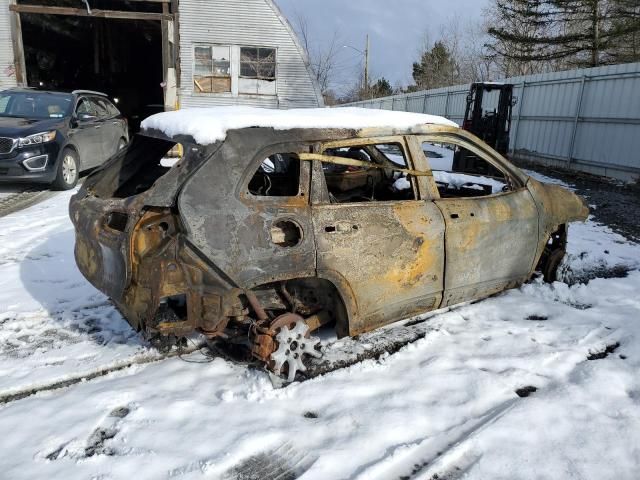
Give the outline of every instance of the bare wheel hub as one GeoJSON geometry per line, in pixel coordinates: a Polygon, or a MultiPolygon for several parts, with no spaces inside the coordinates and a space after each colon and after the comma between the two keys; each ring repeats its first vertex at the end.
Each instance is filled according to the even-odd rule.
{"type": "Polygon", "coordinates": [[[322,355],[315,347],[319,343],[319,339],[309,336],[309,326],[301,319],[288,325],[281,326],[275,337],[278,347],[270,356],[275,374],[280,375],[283,367],[287,365],[287,382],[293,382],[298,371],[307,371],[304,362],[305,355],[318,358],[322,355]]]}

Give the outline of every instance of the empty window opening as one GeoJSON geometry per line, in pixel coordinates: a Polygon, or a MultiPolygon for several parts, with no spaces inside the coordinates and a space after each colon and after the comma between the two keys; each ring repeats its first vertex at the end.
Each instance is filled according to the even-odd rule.
{"type": "MultiPolygon", "coordinates": [[[[102,167],[105,172],[91,188],[92,193],[96,196],[102,198],[126,198],[147,191],[157,180],[168,172],[172,167],[165,163],[167,153],[174,147],[175,143],[168,141],[136,134],[128,145],[102,167]]],[[[179,163],[174,168],[179,168],[179,163]]]]}
{"type": "Polygon", "coordinates": [[[287,196],[296,196],[299,194],[300,172],[300,162],[296,154],[290,153],[284,154],[275,154],[270,156],[263,161],[249,183],[248,189],[250,193],[256,196],[278,197],[287,196]]]}
{"type": "Polygon", "coordinates": [[[408,164],[402,148],[399,144],[377,144],[369,145],[331,148],[324,151],[326,156],[341,157],[367,163],[361,166],[345,165],[334,163],[323,162],[323,169],[331,203],[342,203],[401,200],[415,200],[415,195],[411,176],[397,169],[409,169],[408,164]]]}
{"type": "Polygon", "coordinates": [[[448,143],[423,142],[422,148],[432,170],[434,179],[437,185],[440,196],[444,198],[476,197],[491,195],[511,190],[510,183],[504,173],[487,161],[464,147],[448,143]]]}

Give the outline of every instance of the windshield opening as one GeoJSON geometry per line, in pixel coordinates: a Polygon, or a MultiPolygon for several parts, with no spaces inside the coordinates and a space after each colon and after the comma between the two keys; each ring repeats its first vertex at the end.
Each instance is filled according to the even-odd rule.
{"type": "Polygon", "coordinates": [[[62,118],[69,115],[73,106],[73,97],[68,94],[62,94],[43,92],[16,92],[6,91],[0,93],[0,117],[12,117],[37,119],[56,118],[62,118]]]}

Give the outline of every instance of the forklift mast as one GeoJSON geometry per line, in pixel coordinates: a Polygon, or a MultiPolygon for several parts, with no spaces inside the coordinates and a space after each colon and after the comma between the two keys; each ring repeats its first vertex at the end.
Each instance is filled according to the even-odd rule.
{"type": "Polygon", "coordinates": [[[512,108],[515,103],[513,95],[513,84],[486,82],[476,82],[472,84],[466,100],[466,107],[463,128],[477,136],[501,154],[506,155],[509,147],[509,138],[511,123],[512,108]],[[483,100],[485,93],[499,90],[498,106],[492,110],[488,109],[483,112],[483,100]]]}

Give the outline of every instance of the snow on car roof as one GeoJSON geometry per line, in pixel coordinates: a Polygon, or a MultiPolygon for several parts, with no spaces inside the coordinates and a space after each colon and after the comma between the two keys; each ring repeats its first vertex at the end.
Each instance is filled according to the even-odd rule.
{"type": "Polygon", "coordinates": [[[299,128],[349,128],[353,129],[376,128],[386,128],[407,129],[426,124],[434,124],[458,127],[457,124],[443,117],[416,113],[350,107],[340,108],[318,108],[279,110],[240,106],[230,106],[228,107],[193,108],[154,114],[143,121],[141,125],[143,130],[157,130],[169,137],[184,135],[193,137],[196,142],[203,145],[214,143],[225,138],[228,130],[252,127],[269,127],[280,130],[299,128]]]}

